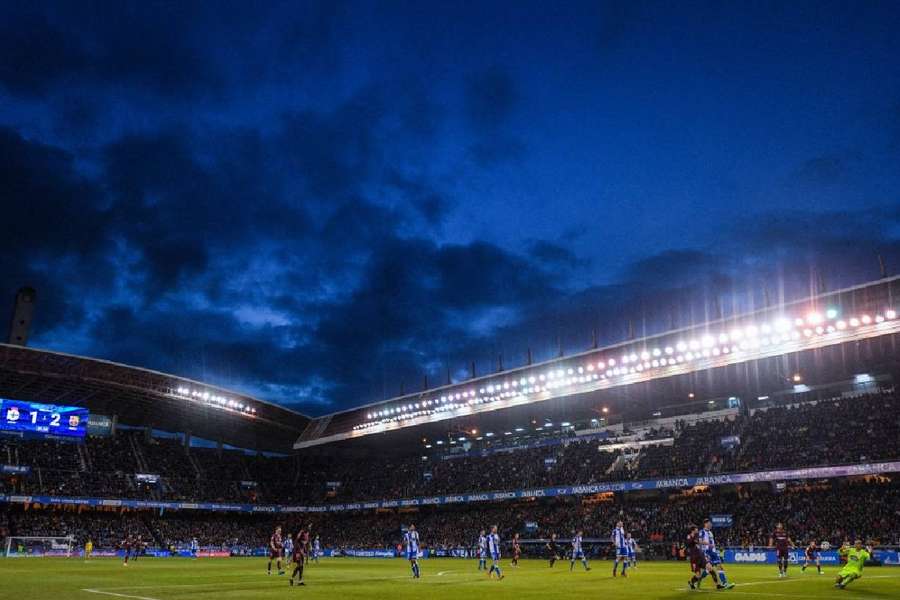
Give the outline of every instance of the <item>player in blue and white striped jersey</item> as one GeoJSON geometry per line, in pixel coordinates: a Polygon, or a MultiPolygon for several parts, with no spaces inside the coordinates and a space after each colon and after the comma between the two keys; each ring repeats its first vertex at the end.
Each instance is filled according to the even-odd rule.
{"type": "Polygon", "coordinates": [[[419,545],[419,536],[414,524],[410,524],[404,536],[404,540],[406,552],[406,558],[409,560],[414,578],[420,578],[420,572],[418,563],[419,545]]]}
{"type": "Polygon", "coordinates": [[[487,537],[487,550],[490,555],[492,563],[488,574],[489,578],[496,572],[498,580],[502,580],[504,576],[502,574],[499,562],[501,557],[500,550],[500,538],[498,534],[498,528],[495,524],[491,529],[490,533],[487,537]]]}
{"type": "Polygon", "coordinates": [[[288,533],[284,540],[283,549],[284,547],[285,563],[290,564],[293,554],[294,547],[292,534],[288,533]]]}
{"type": "Polygon", "coordinates": [[[628,560],[630,568],[636,568],[636,555],[637,547],[636,542],[629,531],[626,535],[626,547],[628,551],[628,560]]]}
{"type": "Polygon", "coordinates": [[[319,535],[317,534],[313,542],[312,547],[312,559],[317,565],[319,562],[319,557],[321,553],[321,544],[319,535]]]}
{"type": "Polygon", "coordinates": [[[485,530],[482,529],[479,536],[476,549],[478,560],[478,570],[487,569],[486,560],[487,562],[487,556],[488,544],[485,530]]]}
{"type": "Polygon", "coordinates": [[[703,527],[699,532],[699,541],[701,549],[704,553],[711,569],[705,570],[701,573],[700,579],[697,583],[698,588],[703,579],[708,574],[718,577],[717,588],[731,589],[735,585],[730,583],[722,566],[722,560],[717,551],[714,535],[712,529],[711,520],[707,518],[704,521],[703,527]]]}
{"type": "Polygon", "coordinates": [[[611,539],[615,552],[615,559],[613,569],[613,576],[617,576],[617,570],[619,563],[623,564],[621,573],[623,577],[627,577],[628,555],[628,551],[626,537],[622,521],[618,521],[611,535],[611,539]]]}
{"type": "Polygon", "coordinates": [[[581,560],[583,566],[586,571],[590,571],[590,567],[588,565],[587,559],[583,549],[583,530],[577,530],[573,538],[571,544],[570,573],[574,568],[575,560],[581,560]]]}

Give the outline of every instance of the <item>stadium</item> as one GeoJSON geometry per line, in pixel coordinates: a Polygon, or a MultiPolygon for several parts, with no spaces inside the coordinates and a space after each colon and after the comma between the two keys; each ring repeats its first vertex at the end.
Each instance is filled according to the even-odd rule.
{"type": "Polygon", "coordinates": [[[324,0],[245,2],[198,0],[11,0],[0,22],[0,600],[273,600],[304,596],[322,600],[554,600],[558,598],[678,600],[704,594],[783,599],[900,600],[900,42],[898,0],[753,2],[626,0],[439,2],[324,0]]]}
{"type": "MultiPolygon", "coordinates": [[[[227,594],[256,598],[280,592],[287,578],[263,576],[276,526],[293,538],[305,531],[306,585],[342,580],[356,594],[381,581],[383,593],[396,593],[391,579],[405,579],[408,533],[415,524],[422,575],[442,585],[427,592],[454,595],[488,582],[483,531],[496,524],[505,585],[516,590],[514,578],[543,593],[550,555],[559,555],[552,576],[576,574],[585,590],[604,589],[617,555],[613,527],[618,520],[636,542],[630,586],[672,580],[659,598],[684,587],[685,535],[689,525],[710,517],[721,557],[734,581],[762,581],[776,569],[776,551],[769,546],[776,523],[783,523],[791,538],[790,570],[801,574],[808,542],[819,544],[818,562],[832,572],[842,559],[838,548],[859,538],[872,546],[871,563],[897,566],[900,537],[900,422],[897,391],[900,278],[894,277],[736,316],[452,384],[313,419],[269,403],[199,382],[125,365],[6,344],[0,350],[0,395],[3,399],[2,533],[5,557],[64,560],[56,570],[81,583],[57,588],[66,597],[75,592],[162,600],[227,594]],[[96,584],[82,568],[90,561],[116,567],[131,560],[132,571],[100,575],[96,584]],[[184,582],[176,573],[179,560],[193,561],[201,581],[184,582]],[[233,569],[240,579],[216,582],[233,569]]],[[[886,566],[880,589],[900,575],[886,566]]],[[[14,563],[29,572],[44,560],[14,563]]]]}

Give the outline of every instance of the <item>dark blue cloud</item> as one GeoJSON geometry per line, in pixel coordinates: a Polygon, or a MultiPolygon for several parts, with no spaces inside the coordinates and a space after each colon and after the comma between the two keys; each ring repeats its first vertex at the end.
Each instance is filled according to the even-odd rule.
{"type": "Polygon", "coordinates": [[[594,336],[612,342],[804,295],[817,285],[833,288],[877,277],[879,254],[892,271],[900,269],[898,47],[895,4],[799,3],[751,7],[691,2],[672,11],[653,3],[572,4],[548,14],[544,4],[415,7],[358,3],[123,3],[108,5],[9,3],[0,26],[0,195],[5,225],[0,244],[0,298],[26,283],[39,288],[34,344],[147,366],[225,384],[316,413],[359,404],[467,373],[472,360],[478,372],[523,363],[530,348],[536,360],[588,348],[594,336]]]}
{"type": "Polygon", "coordinates": [[[215,89],[221,82],[211,59],[213,49],[194,43],[198,39],[191,30],[199,22],[214,15],[196,3],[130,3],[72,5],[67,2],[52,6],[13,1],[7,8],[0,38],[5,59],[0,74],[0,81],[15,93],[34,96],[47,92],[55,87],[88,84],[138,86],[163,95],[178,95],[215,89]]]}

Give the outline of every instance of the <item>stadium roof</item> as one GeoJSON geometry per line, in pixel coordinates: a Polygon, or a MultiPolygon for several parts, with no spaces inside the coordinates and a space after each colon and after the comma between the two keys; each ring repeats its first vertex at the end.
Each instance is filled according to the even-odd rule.
{"type": "Polygon", "coordinates": [[[189,432],[194,436],[243,448],[276,452],[287,452],[309,422],[309,418],[292,410],[246,395],[189,379],[142,368],[81,356],[0,343],[0,397],[44,403],[87,407],[90,412],[116,417],[120,423],[143,426],[174,432],[189,432]]]}
{"type": "Polygon", "coordinates": [[[363,444],[365,438],[379,439],[388,432],[396,443],[464,430],[463,423],[480,423],[480,429],[502,430],[518,422],[595,411],[599,402],[627,398],[630,404],[651,408],[654,398],[666,394],[683,398],[704,385],[704,399],[739,390],[749,392],[792,387],[791,374],[802,366],[807,372],[822,368],[823,357],[829,357],[828,375],[837,378],[878,363],[878,356],[896,364],[895,340],[900,330],[900,277],[892,277],[800,300],[577,354],[391,399],[312,420],[294,448],[306,448],[336,442],[363,444]],[[847,345],[880,340],[867,358],[846,350],[847,345]]]}

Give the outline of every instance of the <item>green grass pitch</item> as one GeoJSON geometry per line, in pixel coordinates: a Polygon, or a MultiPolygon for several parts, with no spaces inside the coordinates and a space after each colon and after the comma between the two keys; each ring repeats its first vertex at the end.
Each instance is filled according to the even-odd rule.
{"type": "Polygon", "coordinates": [[[706,594],[726,594],[744,598],[796,598],[800,599],[841,598],[900,598],[900,567],[867,568],[863,578],[842,591],[832,588],[836,568],[826,568],[826,575],[818,576],[814,570],[801,573],[799,567],[792,567],[788,579],[778,580],[775,566],[731,565],[727,572],[738,587],[717,593],[707,579],[701,592],[687,590],[688,568],[684,562],[644,562],[626,579],[611,577],[611,561],[593,561],[591,572],[584,572],[580,564],[570,573],[568,562],[559,563],[551,570],[545,561],[525,560],[515,569],[503,560],[505,579],[497,582],[476,570],[476,561],[459,559],[431,559],[421,561],[422,579],[411,579],[407,562],[400,559],[327,559],[306,568],[306,587],[289,587],[287,576],[265,575],[266,560],[257,558],[209,559],[141,559],[125,568],[117,559],[94,559],[87,563],[80,559],[0,559],[0,598],[11,600],[259,600],[301,597],[328,600],[373,599],[427,599],[490,598],[494,600],[540,598],[574,598],[679,599],[706,594]]]}

